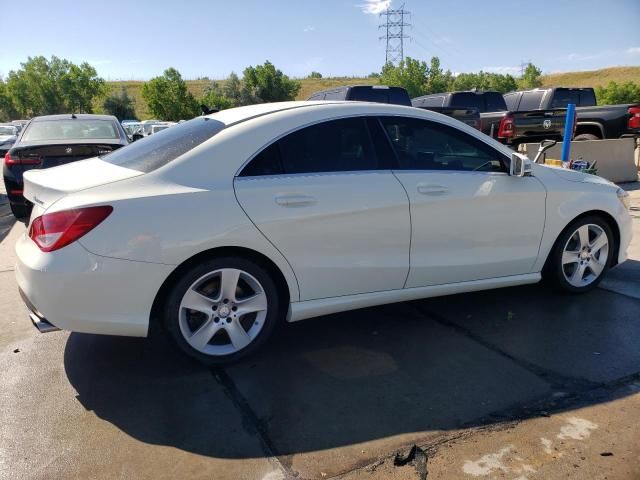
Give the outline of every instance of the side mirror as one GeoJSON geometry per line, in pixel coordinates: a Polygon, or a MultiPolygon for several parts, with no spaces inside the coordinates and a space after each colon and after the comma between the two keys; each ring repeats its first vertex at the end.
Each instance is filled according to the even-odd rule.
{"type": "Polygon", "coordinates": [[[143,138],[143,135],[140,133],[136,133],[132,135],[132,141],[134,142],[143,138]]]}
{"type": "Polygon", "coordinates": [[[510,171],[510,176],[523,177],[531,174],[532,168],[531,162],[526,156],[516,153],[511,154],[510,171]]]}

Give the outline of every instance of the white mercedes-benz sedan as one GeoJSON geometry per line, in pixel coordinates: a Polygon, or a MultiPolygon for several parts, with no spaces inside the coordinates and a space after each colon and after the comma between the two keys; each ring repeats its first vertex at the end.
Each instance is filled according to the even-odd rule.
{"type": "Polygon", "coordinates": [[[361,102],[286,102],[235,108],[188,121],[101,157],[25,174],[24,195],[34,206],[26,234],[17,242],[17,281],[33,322],[42,331],[59,329],[100,334],[144,336],[157,321],[183,351],[209,365],[242,358],[262,346],[280,321],[295,321],[346,310],[442,295],[534,283],[543,277],[567,292],[586,292],[598,284],[609,268],[623,261],[632,235],[627,193],[597,176],[533,164],[476,130],[446,116],[416,108],[361,102]]]}

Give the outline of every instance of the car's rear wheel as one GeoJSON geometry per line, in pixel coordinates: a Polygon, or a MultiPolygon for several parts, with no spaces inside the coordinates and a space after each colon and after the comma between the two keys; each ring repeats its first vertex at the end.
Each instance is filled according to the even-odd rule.
{"type": "Polygon", "coordinates": [[[581,218],[573,222],[565,229],[556,242],[543,272],[546,279],[550,280],[552,284],[566,291],[577,293],[589,291],[597,286],[611,265],[615,239],[608,223],[598,216],[591,216],[581,218]]]}
{"type": "Polygon", "coordinates": [[[208,365],[218,365],[238,360],[252,353],[262,345],[271,334],[281,315],[277,287],[266,270],[260,265],[242,258],[229,257],[207,261],[189,270],[178,280],[167,301],[164,314],[165,326],[181,349],[189,355],[208,365]]]}
{"type": "Polygon", "coordinates": [[[581,135],[577,135],[574,139],[576,141],[581,141],[598,140],[601,138],[593,134],[579,134],[581,135]]]}

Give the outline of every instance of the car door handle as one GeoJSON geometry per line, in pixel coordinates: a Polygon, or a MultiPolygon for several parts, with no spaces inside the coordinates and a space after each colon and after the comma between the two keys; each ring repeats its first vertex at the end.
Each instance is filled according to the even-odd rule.
{"type": "Polygon", "coordinates": [[[450,190],[446,186],[430,184],[425,184],[419,183],[417,186],[417,191],[422,194],[427,195],[441,195],[446,193],[450,190]]]}
{"type": "Polygon", "coordinates": [[[312,205],[316,203],[316,199],[312,196],[291,194],[292,195],[280,195],[275,197],[275,201],[278,205],[288,207],[296,207],[307,206],[312,205]]]}

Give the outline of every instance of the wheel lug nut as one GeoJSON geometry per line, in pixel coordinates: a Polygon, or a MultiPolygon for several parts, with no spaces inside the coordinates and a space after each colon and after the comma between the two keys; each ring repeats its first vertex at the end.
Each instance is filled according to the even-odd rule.
{"type": "Polygon", "coordinates": [[[224,299],[223,302],[225,304],[226,304],[230,301],[228,299],[224,299]]]}
{"type": "Polygon", "coordinates": [[[215,323],[218,323],[219,322],[219,318],[217,317],[215,317],[214,320],[215,323]]]}
{"type": "Polygon", "coordinates": [[[228,322],[226,323],[231,323],[232,319],[228,317],[226,321],[228,322]]]}
{"type": "Polygon", "coordinates": [[[237,308],[237,306],[233,306],[232,309],[232,311],[235,311],[233,312],[237,311],[238,306],[237,308]]]}
{"type": "Polygon", "coordinates": [[[217,309],[217,305],[215,305],[212,307],[213,311],[216,311],[217,309]]]}

